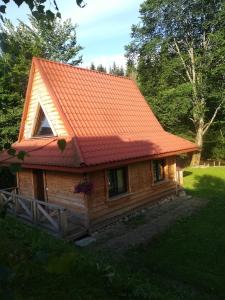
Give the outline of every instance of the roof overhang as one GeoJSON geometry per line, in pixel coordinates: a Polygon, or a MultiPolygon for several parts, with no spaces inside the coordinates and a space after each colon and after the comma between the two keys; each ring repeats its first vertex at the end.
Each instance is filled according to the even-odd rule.
{"type": "MultiPolygon", "coordinates": [[[[177,151],[163,153],[161,154],[154,155],[142,157],[133,158],[124,160],[105,163],[97,165],[85,166],[85,165],[78,167],[58,166],[52,165],[30,164],[23,163],[22,162],[21,167],[25,169],[40,169],[53,171],[57,171],[73,173],[84,173],[93,172],[104,169],[110,168],[127,165],[132,163],[145,161],[155,159],[164,158],[168,157],[175,156],[187,153],[196,152],[200,151],[199,147],[194,147],[196,148],[185,149],[177,151]]],[[[6,166],[10,164],[10,162],[5,162],[1,165],[6,165],[6,166]]]]}

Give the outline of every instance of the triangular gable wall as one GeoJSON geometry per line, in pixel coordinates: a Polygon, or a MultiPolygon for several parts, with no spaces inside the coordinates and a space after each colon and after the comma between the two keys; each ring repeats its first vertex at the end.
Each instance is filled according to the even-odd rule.
{"type": "Polygon", "coordinates": [[[28,101],[28,108],[25,116],[24,117],[24,129],[22,128],[23,132],[21,134],[22,139],[30,139],[33,135],[34,129],[36,122],[37,115],[40,107],[41,106],[47,118],[50,125],[55,136],[68,136],[68,134],[59,113],[56,108],[43,81],[39,72],[36,68],[34,71],[33,79],[31,83],[31,90],[26,101],[28,101]]]}

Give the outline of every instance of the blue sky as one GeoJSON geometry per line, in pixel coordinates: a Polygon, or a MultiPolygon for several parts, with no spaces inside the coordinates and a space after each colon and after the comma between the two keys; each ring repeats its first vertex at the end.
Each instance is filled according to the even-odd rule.
{"type": "MultiPolygon", "coordinates": [[[[93,61],[96,65],[101,63],[105,66],[111,66],[114,60],[119,65],[125,65],[124,50],[124,46],[129,43],[130,39],[131,25],[138,23],[139,7],[143,0],[113,0],[109,1],[105,0],[86,0],[87,4],[85,8],[78,8],[74,0],[58,0],[57,2],[63,19],[71,18],[73,22],[78,24],[77,32],[77,36],[79,44],[84,47],[83,53],[83,67],[89,66],[93,61]]],[[[10,4],[7,9],[7,17],[9,18],[15,23],[18,18],[25,21],[28,20],[26,16],[29,12],[26,5],[22,5],[18,10],[15,4],[11,3],[10,4]]]]}

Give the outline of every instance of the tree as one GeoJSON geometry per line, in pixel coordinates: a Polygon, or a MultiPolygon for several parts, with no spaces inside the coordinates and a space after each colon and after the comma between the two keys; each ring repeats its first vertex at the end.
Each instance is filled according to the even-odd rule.
{"type": "Polygon", "coordinates": [[[107,73],[105,66],[104,68],[102,64],[99,64],[96,69],[96,70],[100,72],[107,73]]]}
{"type": "Polygon", "coordinates": [[[120,76],[124,76],[125,74],[124,70],[122,66],[118,67],[120,66],[117,66],[115,62],[113,62],[113,66],[111,68],[110,66],[109,73],[111,74],[120,76]]]}
{"type": "MultiPolygon", "coordinates": [[[[56,0],[12,0],[19,8],[23,3],[27,4],[33,16],[38,19],[43,18],[43,17],[52,20],[56,17],[61,17],[58,6],[56,0]],[[53,11],[49,9],[46,9],[46,7],[50,7],[52,6],[53,7],[53,11]]],[[[3,22],[4,20],[3,16],[6,12],[7,6],[10,0],[2,0],[3,3],[0,6],[0,18],[3,22]]],[[[78,6],[83,8],[86,5],[83,0],[75,0],[78,6]]]]}
{"type": "Polygon", "coordinates": [[[90,70],[96,70],[96,68],[93,62],[92,61],[90,68],[90,70]]]}
{"type": "MultiPolygon", "coordinates": [[[[133,62],[137,67],[138,79],[143,92],[151,103],[159,118],[165,126],[177,131],[180,124],[183,132],[194,131],[196,144],[201,148],[203,144],[203,138],[218,116],[222,117],[222,112],[224,105],[224,79],[225,64],[224,60],[225,50],[225,6],[223,0],[214,1],[204,0],[187,1],[183,0],[146,0],[141,6],[140,12],[141,16],[141,24],[132,27],[132,41],[126,48],[126,53],[130,66],[133,62]]],[[[193,155],[192,164],[199,164],[201,153],[193,155]]]]}
{"type": "Polygon", "coordinates": [[[51,20],[47,19],[43,19],[38,20],[30,16],[30,26],[20,21],[17,27],[14,27],[11,22],[7,20],[0,28],[0,113],[0,146],[3,147],[15,141],[17,137],[19,125],[21,117],[25,94],[31,62],[33,56],[40,56],[44,58],[51,59],[75,65],[81,62],[82,58],[78,54],[82,48],[77,44],[76,37],[76,26],[72,24],[69,19],[63,22],[58,19],[51,20]]]}

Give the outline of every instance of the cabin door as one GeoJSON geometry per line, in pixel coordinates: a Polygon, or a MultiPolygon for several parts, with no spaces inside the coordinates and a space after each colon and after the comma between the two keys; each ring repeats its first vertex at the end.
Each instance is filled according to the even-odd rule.
{"type": "Polygon", "coordinates": [[[36,199],[42,201],[46,201],[45,192],[44,172],[43,170],[39,170],[37,169],[38,170],[33,170],[33,174],[34,190],[34,195],[36,199]]]}

